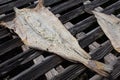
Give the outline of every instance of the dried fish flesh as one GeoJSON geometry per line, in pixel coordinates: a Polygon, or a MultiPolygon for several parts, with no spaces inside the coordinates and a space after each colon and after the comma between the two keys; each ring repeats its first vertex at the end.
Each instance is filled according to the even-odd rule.
{"type": "Polygon", "coordinates": [[[14,9],[16,13],[16,17],[13,21],[5,23],[0,23],[2,24],[10,29],[13,29],[18,35],[20,37],[24,44],[30,47],[39,49],[47,51],[52,52],[64,58],[65,59],[76,62],[80,62],[84,64],[84,65],[100,74],[100,75],[107,76],[109,71],[111,70],[111,67],[109,66],[94,60],[89,60],[91,59],[90,55],[85,52],[79,45],[77,41],[64,26],[56,16],[46,8],[42,5],[42,0],[39,0],[39,2],[36,8],[32,9],[28,9],[24,8],[25,9],[20,9],[20,10],[16,8],[14,9]],[[13,25],[10,24],[13,23],[13,25]]]}
{"type": "Polygon", "coordinates": [[[96,17],[99,24],[102,29],[111,42],[115,50],[118,50],[116,51],[120,52],[120,19],[116,17],[113,15],[109,15],[102,13],[93,11],[94,15],[95,13],[95,17],[96,17]]]}

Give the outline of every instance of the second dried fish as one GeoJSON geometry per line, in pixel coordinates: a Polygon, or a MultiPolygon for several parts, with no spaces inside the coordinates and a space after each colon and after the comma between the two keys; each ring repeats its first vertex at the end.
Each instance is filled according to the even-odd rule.
{"type": "Polygon", "coordinates": [[[95,17],[96,17],[99,24],[102,29],[106,35],[110,40],[115,50],[118,50],[116,51],[120,52],[120,19],[116,17],[113,15],[109,15],[102,13],[93,11],[94,15],[95,13],[95,17]]]}

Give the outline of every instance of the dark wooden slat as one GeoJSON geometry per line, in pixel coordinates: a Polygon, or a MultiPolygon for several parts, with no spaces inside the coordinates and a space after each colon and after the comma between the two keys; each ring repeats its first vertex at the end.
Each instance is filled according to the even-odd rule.
{"type": "Polygon", "coordinates": [[[0,39],[2,39],[6,37],[11,36],[11,33],[7,33],[7,34],[2,35],[1,34],[0,39]]]}
{"type": "Polygon", "coordinates": [[[91,55],[92,59],[97,60],[103,59],[102,58],[113,50],[113,48],[109,40],[105,42],[101,45],[101,46],[91,52],[91,55]],[[105,50],[105,48],[106,48],[106,49],[105,50]]]}
{"type": "Polygon", "coordinates": [[[89,27],[92,23],[96,21],[97,20],[93,17],[95,16],[91,16],[81,21],[76,24],[71,28],[69,30],[73,36],[74,35],[75,35],[80,32],[84,30],[89,27]]]}
{"type": "Polygon", "coordinates": [[[8,33],[7,29],[4,28],[0,30],[0,36],[2,36],[8,33]]]}
{"type": "Polygon", "coordinates": [[[0,21],[5,21],[5,22],[13,20],[15,16],[15,13],[13,12],[11,13],[10,13],[6,15],[5,16],[0,18],[0,21]]]}
{"type": "Polygon", "coordinates": [[[61,23],[65,23],[70,20],[71,20],[76,17],[79,16],[79,15],[84,13],[84,6],[82,6],[69,12],[63,15],[61,15],[59,19],[63,22],[61,23]]]}
{"type": "MultiPolygon", "coordinates": [[[[43,0],[43,2],[44,6],[48,6],[61,2],[63,0],[43,0]]],[[[33,0],[35,1],[37,0],[33,0]]]]}
{"type": "Polygon", "coordinates": [[[0,45],[0,56],[13,49],[22,45],[23,45],[23,44],[19,38],[15,38],[15,39],[10,40],[0,45]]]}
{"type": "Polygon", "coordinates": [[[44,5],[47,6],[57,3],[63,0],[44,0],[44,5]]]}
{"type": "Polygon", "coordinates": [[[40,63],[36,65],[34,65],[26,70],[22,72],[18,75],[14,77],[11,79],[9,80],[33,80],[40,76],[41,75],[42,75],[48,71],[49,70],[56,66],[58,64],[62,62],[62,59],[59,57],[55,55],[54,55],[47,57],[45,60],[40,63]]]}
{"type": "Polygon", "coordinates": [[[24,55],[30,52],[32,52],[34,51],[30,49],[26,51],[17,55],[14,57],[0,64],[0,69],[6,67],[6,66],[11,64],[13,62],[20,58],[24,55]]]}
{"type": "Polygon", "coordinates": [[[41,52],[39,51],[40,52],[37,51],[29,57],[25,59],[25,60],[20,63],[21,65],[26,63],[34,59],[42,54],[42,50],[41,52]]]}
{"type": "Polygon", "coordinates": [[[114,80],[116,80],[120,75],[120,57],[118,57],[118,60],[115,66],[113,71],[112,71],[111,75],[113,79],[114,80]]]}
{"type": "MultiPolygon", "coordinates": [[[[51,79],[51,80],[71,80],[79,75],[84,72],[87,68],[83,65],[82,64],[74,64],[74,66],[70,67],[67,68],[62,73],[60,73],[51,79]],[[75,75],[74,74],[75,74],[75,75]],[[74,76],[73,75],[74,75],[74,76]]],[[[110,46],[109,41],[107,41],[100,46],[101,47],[96,49],[95,51],[94,50],[89,53],[92,53],[92,58],[98,60],[102,59],[105,56],[105,54],[108,54],[112,50],[111,47],[107,47],[110,46]],[[96,57],[97,52],[99,54],[97,55],[98,57],[96,57]],[[103,56],[101,56],[101,53],[103,56]],[[98,56],[100,55],[101,57],[98,56]],[[99,52],[99,53],[98,52],[99,52]]]]}
{"type": "Polygon", "coordinates": [[[13,0],[0,0],[0,4],[3,4],[11,1],[13,0]]]}
{"type": "Polygon", "coordinates": [[[56,6],[51,9],[51,10],[54,14],[61,13],[61,12],[66,10],[69,9],[69,8],[79,4],[87,0],[68,0],[68,1],[56,6]]]}
{"type": "Polygon", "coordinates": [[[2,39],[6,37],[11,36],[11,34],[6,28],[2,28],[1,30],[0,28],[0,39],[2,39]]]}
{"type": "MultiPolygon", "coordinates": [[[[75,25],[75,26],[68,30],[74,35],[75,35],[80,32],[84,30],[89,27],[89,25],[96,21],[95,17],[93,16],[91,16],[87,18],[82,21],[81,21],[76,24],[75,25]]],[[[117,2],[109,6],[102,11],[105,13],[110,14],[114,12],[116,10],[120,8],[120,1],[117,1],[117,2]]]]}
{"type": "Polygon", "coordinates": [[[111,14],[112,13],[116,10],[120,8],[120,0],[118,0],[118,1],[111,5],[105,8],[103,12],[107,14],[111,14]]]}
{"type": "Polygon", "coordinates": [[[36,0],[18,0],[13,2],[0,6],[0,14],[4,13],[13,9],[13,7],[16,7],[14,6],[18,7],[22,6],[30,2],[34,1],[36,0]]]}
{"type": "Polygon", "coordinates": [[[110,0],[96,0],[92,1],[90,4],[86,4],[85,6],[85,9],[84,10],[89,13],[93,13],[91,11],[95,8],[109,1],[110,0]]]}
{"type": "Polygon", "coordinates": [[[84,10],[88,11],[92,11],[95,7],[97,7],[106,2],[110,0],[95,0],[91,2],[92,3],[87,4],[84,6],[82,6],[67,13],[63,15],[61,15],[59,19],[63,22],[61,23],[65,23],[70,20],[71,20],[76,17],[77,17],[85,12],[84,10]]]}
{"type": "Polygon", "coordinates": [[[88,33],[85,35],[87,36],[85,36],[81,39],[79,41],[80,46],[83,48],[85,47],[94,41],[99,38],[104,34],[100,28],[101,27],[98,27],[88,33]]]}
{"type": "Polygon", "coordinates": [[[15,68],[19,65],[20,65],[20,63],[26,59],[28,57],[33,54],[34,54],[35,50],[31,49],[26,51],[22,53],[21,53],[10,59],[0,64],[0,76],[1,76],[5,74],[15,68]]]}
{"type": "Polygon", "coordinates": [[[72,65],[71,65],[66,68],[65,69],[65,70],[52,78],[51,80],[72,80],[74,76],[75,77],[79,75],[85,70],[87,69],[82,65],[84,64],[74,64],[72,65]]]}

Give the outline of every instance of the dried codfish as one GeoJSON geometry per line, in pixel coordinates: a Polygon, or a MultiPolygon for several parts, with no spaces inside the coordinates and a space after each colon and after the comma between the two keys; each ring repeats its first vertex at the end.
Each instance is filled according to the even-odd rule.
{"type": "Polygon", "coordinates": [[[52,52],[66,59],[71,61],[80,62],[82,63],[89,68],[104,76],[107,76],[109,71],[111,70],[111,67],[102,63],[93,60],[89,60],[91,59],[90,55],[85,52],[79,45],[77,41],[64,26],[57,17],[46,8],[42,5],[42,0],[39,0],[39,2],[36,8],[32,9],[27,9],[25,8],[20,10],[16,8],[15,7],[16,17],[13,21],[5,23],[0,23],[2,24],[10,29],[13,29],[19,36],[22,39],[23,43],[30,47],[31,47],[52,52]],[[13,23],[13,25],[10,24],[13,23]]]}
{"type": "Polygon", "coordinates": [[[116,51],[120,52],[120,19],[116,17],[113,15],[109,15],[102,13],[93,11],[94,15],[95,13],[95,17],[96,17],[99,24],[102,29],[111,42],[115,50],[118,50],[116,51]]]}

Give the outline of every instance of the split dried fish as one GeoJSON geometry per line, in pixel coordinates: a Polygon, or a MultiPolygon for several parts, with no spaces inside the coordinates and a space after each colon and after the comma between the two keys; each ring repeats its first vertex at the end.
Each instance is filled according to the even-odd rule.
{"type": "Polygon", "coordinates": [[[107,76],[109,71],[111,71],[112,68],[111,67],[100,62],[93,60],[89,60],[91,59],[90,55],[85,52],[79,45],[78,42],[70,33],[64,26],[56,16],[46,8],[43,6],[42,1],[43,0],[39,0],[39,2],[35,9],[29,9],[23,8],[25,9],[20,9],[20,10],[16,8],[14,9],[16,13],[16,17],[13,21],[5,23],[0,23],[2,24],[10,29],[12,29],[16,32],[23,42],[26,45],[30,47],[39,49],[47,51],[52,52],[64,58],[65,59],[72,61],[77,62],[83,63],[84,65],[100,74],[100,75],[107,76]]]}
{"type": "Polygon", "coordinates": [[[96,17],[99,24],[102,29],[111,42],[111,43],[116,51],[120,52],[120,19],[116,17],[113,15],[109,15],[102,13],[93,11],[94,15],[95,13],[95,17],[96,17]]]}

